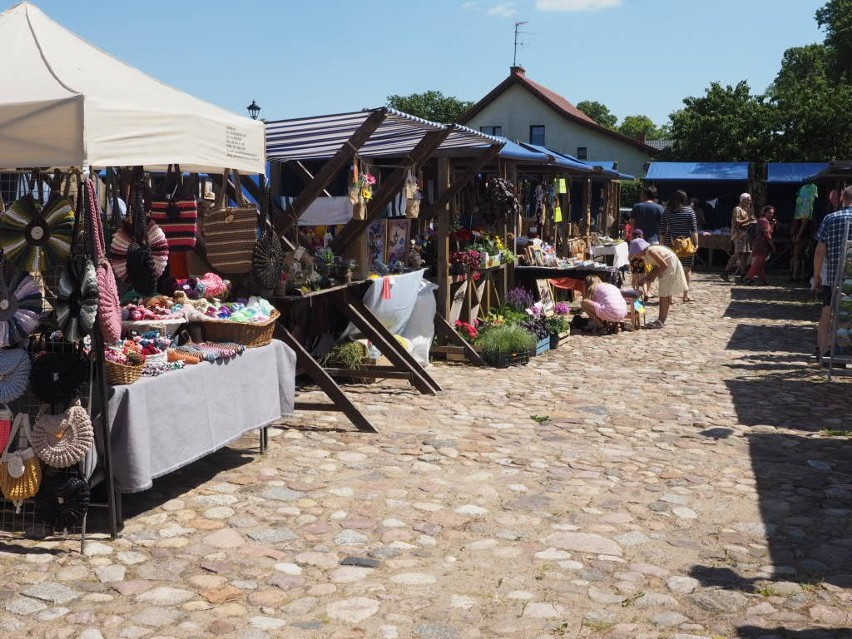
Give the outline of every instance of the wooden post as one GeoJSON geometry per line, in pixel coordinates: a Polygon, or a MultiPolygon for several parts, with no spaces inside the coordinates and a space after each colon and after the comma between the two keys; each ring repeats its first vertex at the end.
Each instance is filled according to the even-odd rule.
{"type": "MultiPolygon", "coordinates": [[[[441,208],[435,211],[437,219],[437,234],[435,240],[437,244],[437,273],[439,290],[438,291],[438,313],[443,317],[447,317],[451,307],[450,280],[449,271],[449,244],[450,222],[450,202],[448,197],[441,208]]],[[[451,160],[443,157],[438,159],[437,181],[436,185],[439,200],[449,190],[451,181],[451,160]]]]}
{"type": "Polygon", "coordinates": [[[587,252],[590,251],[591,219],[592,195],[592,182],[591,178],[586,178],[583,201],[583,206],[585,213],[585,240],[587,248],[587,252]]]}

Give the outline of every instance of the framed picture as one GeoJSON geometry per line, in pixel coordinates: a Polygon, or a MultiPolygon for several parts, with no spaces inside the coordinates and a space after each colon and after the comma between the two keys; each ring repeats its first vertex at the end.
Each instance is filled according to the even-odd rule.
{"type": "Polygon", "coordinates": [[[390,264],[395,261],[405,262],[407,257],[410,220],[406,219],[389,219],[387,222],[387,234],[386,263],[390,264]]]}
{"type": "Polygon", "coordinates": [[[536,286],[538,293],[540,303],[541,302],[546,315],[548,315],[554,312],[555,302],[553,296],[553,292],[550,283],[547,279],[536,279],[536,286]]]}
{"type": "Polygon", "coordinates": [[[367,244],[367,253],[369,270],[376,271],[375,264],[376,260],[381,262],[385,262],[385,255],[387,232],[387,220],[386,219],[376,220],[369,224],[365,235],[367,244]]]}

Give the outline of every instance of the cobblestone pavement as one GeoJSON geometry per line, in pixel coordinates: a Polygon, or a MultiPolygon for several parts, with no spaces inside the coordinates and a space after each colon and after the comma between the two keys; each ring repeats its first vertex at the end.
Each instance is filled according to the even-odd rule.
{"type": "Polygon", "coordinates": [[[154,490],[125,499],[128,521],[117,542],[99,534],[80,555],[78,542],[11,540],[0,545],[0,636],[43,638],[241,637],[425,639],[602,637],[615,639],[852,638],[852,442],[836,432],[849,426],[851,384],[846,378],[829,385],[809,357],[817,308],[804,288],[731,286],[699,274],[694,304],[675,304],[667,328],[601,337],[574,335],[568,347],[535,359],[527,367],[499,370],[442,364],[430,369],[445,391],[437,397],[423,396],[397,381],[349,389],[381,433],[359,434],[337,413],[303,413],[275,432],[267,455],[253,455],[250,438],[156,482],[154,490]]]}

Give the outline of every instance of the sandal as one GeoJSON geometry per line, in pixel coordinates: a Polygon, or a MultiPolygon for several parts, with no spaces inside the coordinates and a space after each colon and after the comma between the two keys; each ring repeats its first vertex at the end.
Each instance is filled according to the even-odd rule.
{"type": "Polygon", "coordinates": [[[694,301],[694,298],[688,297],[684,299],[681,301],[684,303],[689,303],[694,301]]]}
{"type": "Polygon", "coordinates": [[[645,325],[645,328],[650,329],[660,329],[664,328],[664,323],[663,323],[658,320],[655,320],[645,325]]]}

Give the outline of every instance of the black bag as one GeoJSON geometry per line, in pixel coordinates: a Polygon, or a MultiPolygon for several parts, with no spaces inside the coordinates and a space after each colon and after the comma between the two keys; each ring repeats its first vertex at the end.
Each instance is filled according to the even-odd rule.
{"type": "Polygon", "coordinates": [[[89,375],[89,363],[81,351],[76,348],[69,352],[61,352],[42,351],[34,356],[30,374],[30,387],[32,392],[39,401],[45,404],[60,406],[64,409],[78,396],[89,375]]]}
{"type": "Polygon", "coordinates": [[[44,480],[36,497],[38,512],[47,526],[55,531],[66,529],[78,524],[87,513],[90,501],[90,489],[87,482],[81,478],[62,474],[58,474],[44,480]]]}
{"type": "Polygon", "coordinates": [[[264,229],[262,235],[255,244],[252,255],[252,271],[257,282],[266,289],[276,289],[284,268],[284,250],[280,239],[273,225],[269,216],[270,205],[267,191],[267,200],[265,204],[264,229]]]}

